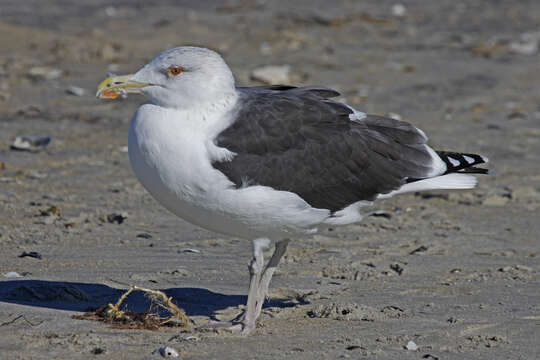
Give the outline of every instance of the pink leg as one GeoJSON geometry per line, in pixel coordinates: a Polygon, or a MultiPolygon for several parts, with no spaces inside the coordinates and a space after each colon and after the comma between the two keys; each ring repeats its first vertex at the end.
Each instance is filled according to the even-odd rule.
{"type": "Polygon", "coordinates": [[[247,303],[245,312],[240,316],[231,322],[221,322],[211,321],[208,327],[217,328],[223,328],[246,335],[256,328],[256,321],[260,315],[263,304],[268,294],[268,288],[272,277],[277,267],[279,262],[284,255],[289,242],[288,239],[277,242],[275,246],[275,250],[267,265],[263,270],[264,262],[263,251],[269,248],[270,240],[265,238],[261,238],[253,241],[253,258],[248,267],[250,274],[250,283],[247,303]]]}

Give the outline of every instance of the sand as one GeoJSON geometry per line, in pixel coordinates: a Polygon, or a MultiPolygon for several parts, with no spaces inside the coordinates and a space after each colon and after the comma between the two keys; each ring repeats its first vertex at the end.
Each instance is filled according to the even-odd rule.
{"type": "MultiPolygon", "coordinates": [[[[154,5],[138,1],[3,1],[0,13],[0,341],[0,359],[160,359],[153,351],[165,345],[175,348],[183,359],[540,359],[540,282],[539,278],[540,188],[540,62],[537,54],[539,1],[406,1],[404,10],[391,1],[198,1],[156,1],[154,5]],[[186,44],[207,46],[222,52],[241,85],[261,84],[251,78],[253,70],[269,65],[288,65],[290,84],[324,84],[341,91],[343,99],[363,111],[380,114],[393,113],[425,130],[435,148],[478,153],[488,156],[495,175],[482,176],[476,190],[466,192],[411,194],[376,203],[386,216],[370,217],[361,223],[324,232],[307,239],[294,239],[271,285],[271,294],[256,331],[247,337],[209,331],[163,327],[156,331],[116,328],[102,322],[71,318],[116,300],[131,284],[163,291],[200,326],[210,318],[229,319],[240,312],[246,300],[250,241],[214,234],[180,220],[160,206],[133,177],[127,157],[127,133],[130,117],[143,99],[135,96],[119,101],[99,101],[94,98],[95,87],[109,72],[132,73],[165,48],[186,44]],[[10,150],[17,135],[51,136],[51,143],[38,152],[10,150]],[[42,258],[19,257],[23,252],[38,252],[42,258]],[[6,278],[7,272],[17,272],[21,278],[6,278]]],[[[127,310],[144,311],[149,303],[139,292],[126,298],[127,310]]]]}

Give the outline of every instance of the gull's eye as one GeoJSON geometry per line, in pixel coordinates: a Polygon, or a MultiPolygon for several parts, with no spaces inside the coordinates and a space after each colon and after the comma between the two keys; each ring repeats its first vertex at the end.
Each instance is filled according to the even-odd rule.
{"type": "Polygon", "coordinates": [[[168,71],[169,74],[173,76],[176,76],[182,73],[183,72],[183,68],[179,66],[171,66],[168,71]]]}

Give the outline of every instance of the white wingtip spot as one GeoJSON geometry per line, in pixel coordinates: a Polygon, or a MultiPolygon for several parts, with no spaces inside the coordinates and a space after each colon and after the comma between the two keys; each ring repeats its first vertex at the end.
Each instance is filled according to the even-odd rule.
{"type": "Polygon", "coordinates": [[[460,165],[460,162],[449,156],[447,157],[450,162],[453,166],[457,166],[456,167],[460,165]]]}
{"type": "Polygon", "coordinates": [[[473,158],[465,155],[462,157],[470,164],[472,164],[476,161],[473,158]]]}
{"type": "Polygon", "coordinates": [[[485,157],[486,156],[479,155],[485,163],[488,163],[489,162],[489,158],[485,157]]]}

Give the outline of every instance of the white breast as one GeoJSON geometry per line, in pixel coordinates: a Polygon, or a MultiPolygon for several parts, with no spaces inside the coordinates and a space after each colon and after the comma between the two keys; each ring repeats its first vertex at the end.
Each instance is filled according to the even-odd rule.
{"type": "Polygon", "coordinates": [[[275,190],[258,185],[236,190],[226,176],[212,167],[210,157],[223,152],[212,143],[213,127],[207,114],[168,109],[150,104],[144,104],[138,109],[131,123],[129,134],[129,158],[134,172],[141,183],[162,205],[178,216],[194,224],[213,231],[230,235],[251,238],[263,236],[284,236],[291,233],[308,232],[330,215],[327,210],[314,209],[293,193],[275,190]]]}

